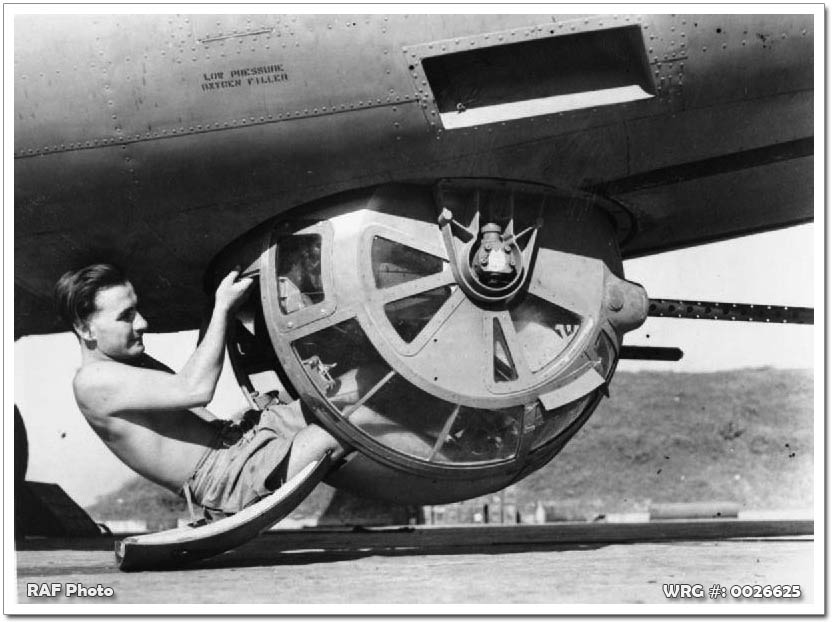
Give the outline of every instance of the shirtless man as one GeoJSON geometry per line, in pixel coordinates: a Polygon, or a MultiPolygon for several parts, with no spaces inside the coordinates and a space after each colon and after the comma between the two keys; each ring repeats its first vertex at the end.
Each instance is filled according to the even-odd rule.
{"type": "Polygon", "coordinates": [[[252,282],[249,278],[238,279],[238,271],[231,271],[217,286],[212,316],[202,340],[181,371],[175,373],[146,354],[142,336],[149,326],[138,310],[138,298],[130,282],[116,267],[99,263],[64,275],[56,286],[56,300],[60,315],[80,339],[82,362],[72,384],[78,406],[92,428],[116,456],[141,475],[173,491],[182,493],[207,508],[231,514],[267,495],[313,461],[340,446],[323,428],[305,423],[298,402],[290,406],[272,405],[260,413],[251,410],[239,425],[218,419],[205,408],[213,397],[223,363],[226,328],[235,310],[245,299],[252,282]]]}

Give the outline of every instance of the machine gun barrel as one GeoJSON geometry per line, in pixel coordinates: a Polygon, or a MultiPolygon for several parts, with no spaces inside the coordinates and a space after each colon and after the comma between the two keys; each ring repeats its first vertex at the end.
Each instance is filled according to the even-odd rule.
{"type": "Polygon", "coordinates": [[[670,347],[634,346],[627,346],[625,345],[620,348],[619,359],[644,360],[669,361],[680,361],[684,354],[680,348],[670,347]]]}

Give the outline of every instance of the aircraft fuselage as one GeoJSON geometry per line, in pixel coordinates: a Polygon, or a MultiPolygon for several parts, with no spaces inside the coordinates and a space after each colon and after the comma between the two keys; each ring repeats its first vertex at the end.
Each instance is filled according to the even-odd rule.
{"type": "Polygon", "coordinates": [[[58,330],[47,302],[54,280],[69,267],[102,257],[129,266],[146,303],[152,331],[182,330],[200,324],[200,283],[209,261],[226,245],[265,220],[314,199],[386,182],[472,177],[524,180],[605,196],[625,257],[741,233],[753,217],[759,230],[810,219],[809,198],[813,28],[811,16],[463,15],[248,15],[17,16],[15,17],[15,278],[17,335],[58,330]],[[587,95],[602,91],[612,94],[614,104],[587,95]],[[718,179],[713,168],[736,175],[718,179]],[[740,190],[757,187],[755,198],[740,190]]]}

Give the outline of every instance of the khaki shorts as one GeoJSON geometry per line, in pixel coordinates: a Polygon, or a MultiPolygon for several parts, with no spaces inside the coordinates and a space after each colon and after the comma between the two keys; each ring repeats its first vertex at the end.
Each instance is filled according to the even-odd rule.
{"type": "Polygon", "coordinates": [[[229,424],[220,432],[213,446],[209,448],[198,463],[193,474],[185,483],[194,501],[205,508],[230,514],[235,513],[271,493],[265,486],[265,479],[281,465],[286,470],[286,464],[282,464],[287,457],[296,433],[308,426],[301,411],[300,402],[296,401],[292,405],[271,404],[263,411],[248,411],[239,425],[229,424]]]}

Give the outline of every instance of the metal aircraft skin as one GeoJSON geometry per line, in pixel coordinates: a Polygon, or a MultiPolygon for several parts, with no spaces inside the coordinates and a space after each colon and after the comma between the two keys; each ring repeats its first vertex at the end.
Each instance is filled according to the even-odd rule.
{"type": "Polygon", "coordinates": [[[586,421],[608,389],[626,332],[641,324],[649,310],[646,292],[623,278],[622,259],[808,222],[813,219],[813,15],[285,15],[16,16],[15,21],[15,335],[60,331],[51,303],[52,284],[68,268],[103,259],[129,267],[152,330],[162,332],[199,328],[212,282],[223,268],[239,263],[259,276],[258,293],[240,315],[228,348],[238,379],[253,403],[276,382],[303,400],[321,424],[359,450],[330,479],[339,486],[405,503],[442,503],[498,490],[548,462],[586,421]]]}
{"type": "MultiPolygon", "coordinates": [[[[607,198],[620,227],[620,251],[627,258],[808,221],[812,218],[813,76],[813,19],[807,15],[598,15],[356,15],[57,16],[15,16],[14,98],[15,252],[15,333],[21,335],[61,331],[49,302],[54,281],[69,267],[102,256],[131,267],[155,331],[185,330],[200,326],[203,272],[222,248],[258,224],[306,202],[346,190],[399,180],[471,177],[517,179],[597,193],[607,198]],[[654,89],[650,98],[445,130],[421,60],[432,56],[532,41],[552,42],[624,28],[639,31],[637,49],[654,89]],[[247,76],[240,70],[275,69],[247,76]]],[[[467,109],[478,99],[520,96],[526,79],[544,82],[521,52],[508,75],[504,67],[477,75],[454,94],[467,109]]],[[[574,57],[582,74],[558,67],[582,91],[582,75],[611,72],[612,61],[591,39],[574,57]]]]}

